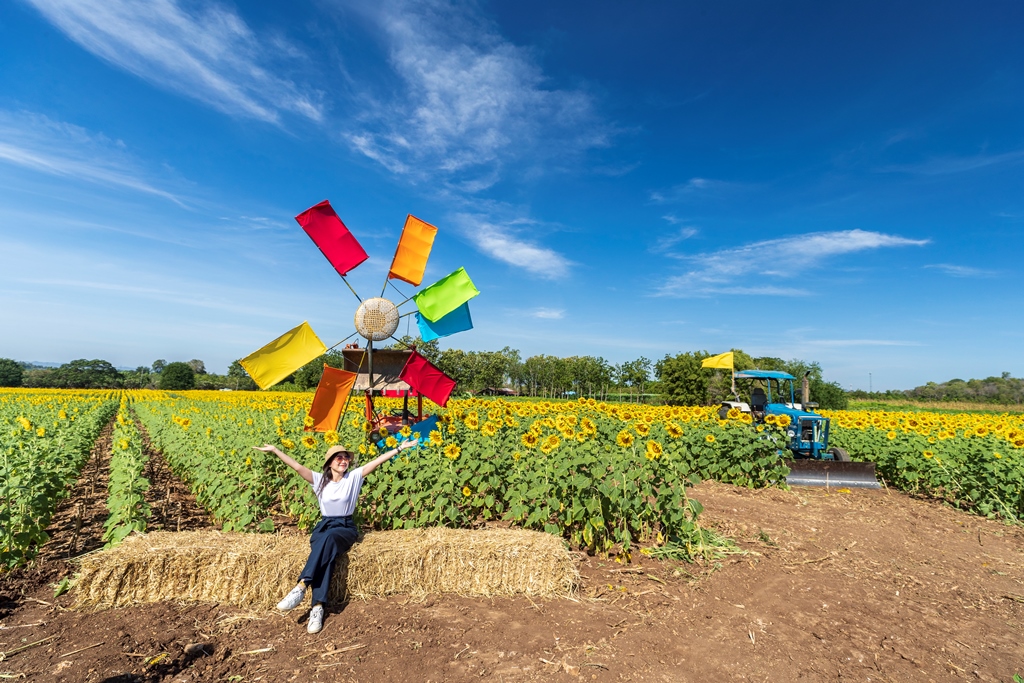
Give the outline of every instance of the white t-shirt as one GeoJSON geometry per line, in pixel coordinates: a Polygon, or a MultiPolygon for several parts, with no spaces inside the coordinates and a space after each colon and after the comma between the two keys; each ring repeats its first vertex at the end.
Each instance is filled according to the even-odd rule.
{"type": "MultiPolygon", "coordinates": [[[[323,516],[349,516],[354,513],[362,483],[364,481],[362,467],[351,470],[347,470],[340,481],[335,482],[328,480],[325,485],[319,497],[320,511],[323,516]]],[[[314,493],[316,492],[323,477],[322,472],[312,471],[314,493]]]]}

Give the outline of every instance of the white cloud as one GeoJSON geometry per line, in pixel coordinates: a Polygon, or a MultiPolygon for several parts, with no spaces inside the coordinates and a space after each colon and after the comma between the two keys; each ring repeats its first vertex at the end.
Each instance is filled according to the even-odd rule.
{"type": "Polygon", "coordinates": [[[550,319],[555,320],[565,318],[565,311],[561,309],[555,309],[543,307],[539,307],[529,312],[529,316],[541,319],[550,319]]]}
{"type": "Polygon", "coordinates": [[[923,267],[938,270],[948,275],[955,277],[980,277],[982,278],[993,277],[997,275],[996,271],[965,266],[949,264],[930,264],[923,267]]]}
{"type": "Polygon", "coordinates": [[[681,201],[697,194],[707,194],[713,192],[720,192],[741,187],[740,183],[695,177],[684,183],[675,186],[665,191],[651,191],[650,196],[651,201],[658,203],[669,203],[681,201]]]}
{"type": "MultiPolygon", "coordinates": [[[[692,238],[699,234],[699,229],[691,226],[683,226],[669,235],[663,236],[657,240],[655,247],[658,252],[670,249],[674,247],[681,242],[692,238]]],[[[664,216],[663,218],[671,224],[676,225],[682,221],[674,216],[664,216]]]]}
{"type": "Polygon", "coordinates": [[[481,251],[495,259],[523,269],[532,274],[547,279],[560,279],[568,275],[572,262],[552,249],[540,246],[517,234],[518,230],[514,225],[500,225],[489,221],[486,217],[467,214],[458,214],[453,219],[464,235],[481,251]]]}
{"type": "Polygon", "coordinates": [[[770,279],[792,278],[820,266],[823,261],[836,256],[885,247],[920,246],[927,244],[930,240],[916,240],[871,231],[849,230],[813,233],[752,243],[748,245],[695,255],[676,255],[693,264],[693,268],[686,273],[670,277],[658,290],[657,295],[688,297],[721,294],[762,294],[788,296],[807,295],[805,290],[777,285],[749,284],[770,279]]]}
{"type": "MultiPolygon", "coordinates": [[[[367,12],[382,32],[391,64],[401,81],[399,91],[380,98],[366,94],[368,111],[359,128],[347,135],[352,147],[395,173],[451,178],[482,175],[496,181],[493,170],[517,159],[536,161],[607,144],[607,129],[596,118],[590,96],[583,91],[551,88],[531,51],[513,44],[501,36],[494,25],[471,12],[472,6],[439,0],[422,2],[392,0],[375,6],[367,12]]],[[[488,183],[464,191],[486,189],[488,183]]]]}
{"type": "Polygon", "coordinates": [[[294,83],[270,72],[269,58],[295,58],[295,50],[275,40],[260,40],[233,10],[212,3],[198,9],[178,0],[25,0],[71,39],[93,54],[143,79],[201,102],[229,114],[277,123],[282,112],[289,112],[316,121],[324,117],[318,93],[301,89],[294,83]]]}
{"type": "Polygon", "coordinates": [[[0,161],[49,175],[126,189],[162,197],[181,204],[177,196],[152,184],[144,179],[145,174],[125,150],[123,143],[113,141],[74,125],[53,121],[47,117],[26,113],[0,112],[0,161]]]}

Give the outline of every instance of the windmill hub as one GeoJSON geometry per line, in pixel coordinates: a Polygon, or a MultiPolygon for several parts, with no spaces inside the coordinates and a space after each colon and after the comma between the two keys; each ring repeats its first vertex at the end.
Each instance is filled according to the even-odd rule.
{"type": "Polygon", "coordinates": [[[355,314],[354,323],[359,334],[369,341],[380,341],[391,337],[397,329],[399,322],[399,313],[396,305],[385,298],[377,297],[362,301],[355,314]]]}

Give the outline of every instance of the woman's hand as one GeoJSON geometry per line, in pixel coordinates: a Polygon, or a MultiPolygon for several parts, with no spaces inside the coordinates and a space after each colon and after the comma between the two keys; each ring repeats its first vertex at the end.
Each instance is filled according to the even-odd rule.
{"type": "Polygon", "coordinates": [[[417,439],[411,439],[399,443],[396,450],[401,451],[415,446],[419,443],[417,439]]]}
{"type": "Polygon", "coordinates": [[[275,452],[277,450],[276,447],[270,444],[265,444],[262,446],[254,446],[253,448],[256,450],[271,453],[275,452]]]}

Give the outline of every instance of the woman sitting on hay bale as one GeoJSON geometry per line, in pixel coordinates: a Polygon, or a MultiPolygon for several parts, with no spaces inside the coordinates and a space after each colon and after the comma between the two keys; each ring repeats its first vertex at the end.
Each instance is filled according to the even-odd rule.
{"type": "Polygon", "coordinates": [[[255,449],[274,454],[312,485],[323,518],[313,529],[310,541],[311,552],[297,584],[276,607],[281,610],[292,610],[302,602],[307,586],[312,586],[312,608],[309,615],[307,631],[317,634],[322,628],[333,564],[339,555],[348,551],[357,538],[358,530],[352,518],[362,484],[366,476],[401,450],[416,445],[417,441],[411,440],[402,443],[396,448],[386,452],[367,464],[350,470],[350,466],[355,464],[355,455],[341,446],[333,446],[327,450],[322,472],[314,472],[269,443],[255,449]]]}

